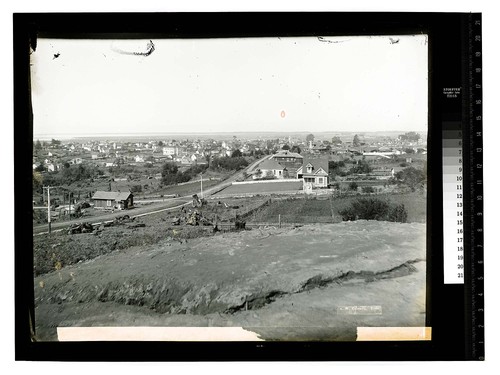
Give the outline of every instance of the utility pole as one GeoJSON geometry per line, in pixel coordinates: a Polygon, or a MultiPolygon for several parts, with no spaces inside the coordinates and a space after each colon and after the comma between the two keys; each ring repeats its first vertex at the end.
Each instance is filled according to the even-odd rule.
{"type": "Polygon", "coordinates": [[[202,173],[200,174],[201,178],[201,199],[203,199],[203,178],[202,173]]]}
{"type": "Polygon", "coordinates": [[[50,200],[50,186],[46,187],[43,187],[43,189],[47,189],[47,193],[48,197],[47,201],[48,215],[48,229],[49,235],[51,232],[51,218],[50,213],[51,215],[50,200]]]}

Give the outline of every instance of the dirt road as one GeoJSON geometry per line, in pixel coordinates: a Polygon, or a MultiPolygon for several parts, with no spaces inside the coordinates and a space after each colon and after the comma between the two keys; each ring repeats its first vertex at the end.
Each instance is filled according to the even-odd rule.
{"type": "Polygon", "coordinates": [[[425,326],[425,225],[362,221],[333,224],[311,225],[293,229],[262,228],[236,233],[227,233],[207,238],[198,238],[183,242],[164,241],[152,246],[135,247],[115,252],[35,278],[35,309],[37,337],[42,340],[55,340],[57,326],[236,326],[251,330],[267,340],[352,340],[356,338],[355,328],[359,326],[425,326]],[[372,306],[378,314],[344,314],[355,306],[372,306]]]}
{"type": "MultiPolygon", "coordinates": [[[[154,203],[141,207],[135,207],[134,209],[125,211],[118,211],[110,213],[105,213],[99,216],[90,218],[87,220],[82,220],[82,218],[66,221],[54,222],[51,223],[51,230],[57,230],[66,228],[72,224],[80,223],[84,221],[91,223],[97,223],[112,220],[117,217],[122,216],[126,214],[132,217],[136,217],[167,210],[174,210],[191,202],[192,196],[185,196],[183,197],[169,199],[168,201],[159,203],[154,203]]],[[[254,162],[243,170],[238,171],[225,180],[218,184],[204,190],[203,195],[204,197],[208,197],[231,185],[235,181],[243,177],[244,173],[252,171],[258,164],[270,156],[266,156],[254,162]]],[[[47,233],[49,229],[48,223],[42,225],[34,226],[33,230],[33,234],[47,233]]]]}

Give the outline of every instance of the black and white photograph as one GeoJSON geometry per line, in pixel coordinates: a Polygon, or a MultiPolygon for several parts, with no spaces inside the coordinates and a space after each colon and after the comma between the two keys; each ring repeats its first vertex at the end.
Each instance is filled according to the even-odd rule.
{"type": "Polygon", "coordinates": [[[34,337],[39,341],[315,341],[430,340],[432,331],[426,325],[427,234],[428,35],[422,34],[199,38],[38,38],[36,48],[30,51],[30,73],[33,120],[32,206],[33,219],[34,337]]]}

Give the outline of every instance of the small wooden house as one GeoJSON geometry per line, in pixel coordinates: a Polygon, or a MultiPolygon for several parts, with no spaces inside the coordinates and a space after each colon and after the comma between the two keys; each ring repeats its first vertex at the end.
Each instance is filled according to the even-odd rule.
{"type": "Polygon", "coordinates": [[[116,209],[122,210],[123,209],[129,209],[133,207],[133,194],[130,192],[114,192],[96,191],[92,198],[94,202],[94,208],[99,209],[107,209],[111,210],[116,209]]]}

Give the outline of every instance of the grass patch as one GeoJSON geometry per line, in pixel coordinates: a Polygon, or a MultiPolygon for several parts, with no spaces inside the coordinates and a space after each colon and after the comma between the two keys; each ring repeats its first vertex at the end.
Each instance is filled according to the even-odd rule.
{"type": "MultiPolygon", "coordinates": [[[[328,198],[290,198],[282,200],[274,200],[268,205],[261,208],[248,217],[246,221],[253,222],[262,222],[277,223],[279,215],[281,215],[281,221],[285,223],[337,223],[342,221],[342,215],[339,213],[349,208],[353,202],[358,200],[361,196],[348,196],[350,197],[328,198]]],[[[390,205],[394,206],[403,204],[408,213],[407,222],[426,222],[426,197],[422,193],[416,192],[411,193],[399,194],[386,194],[376,195],[376,198],[386,202],[390,205]]]]}

